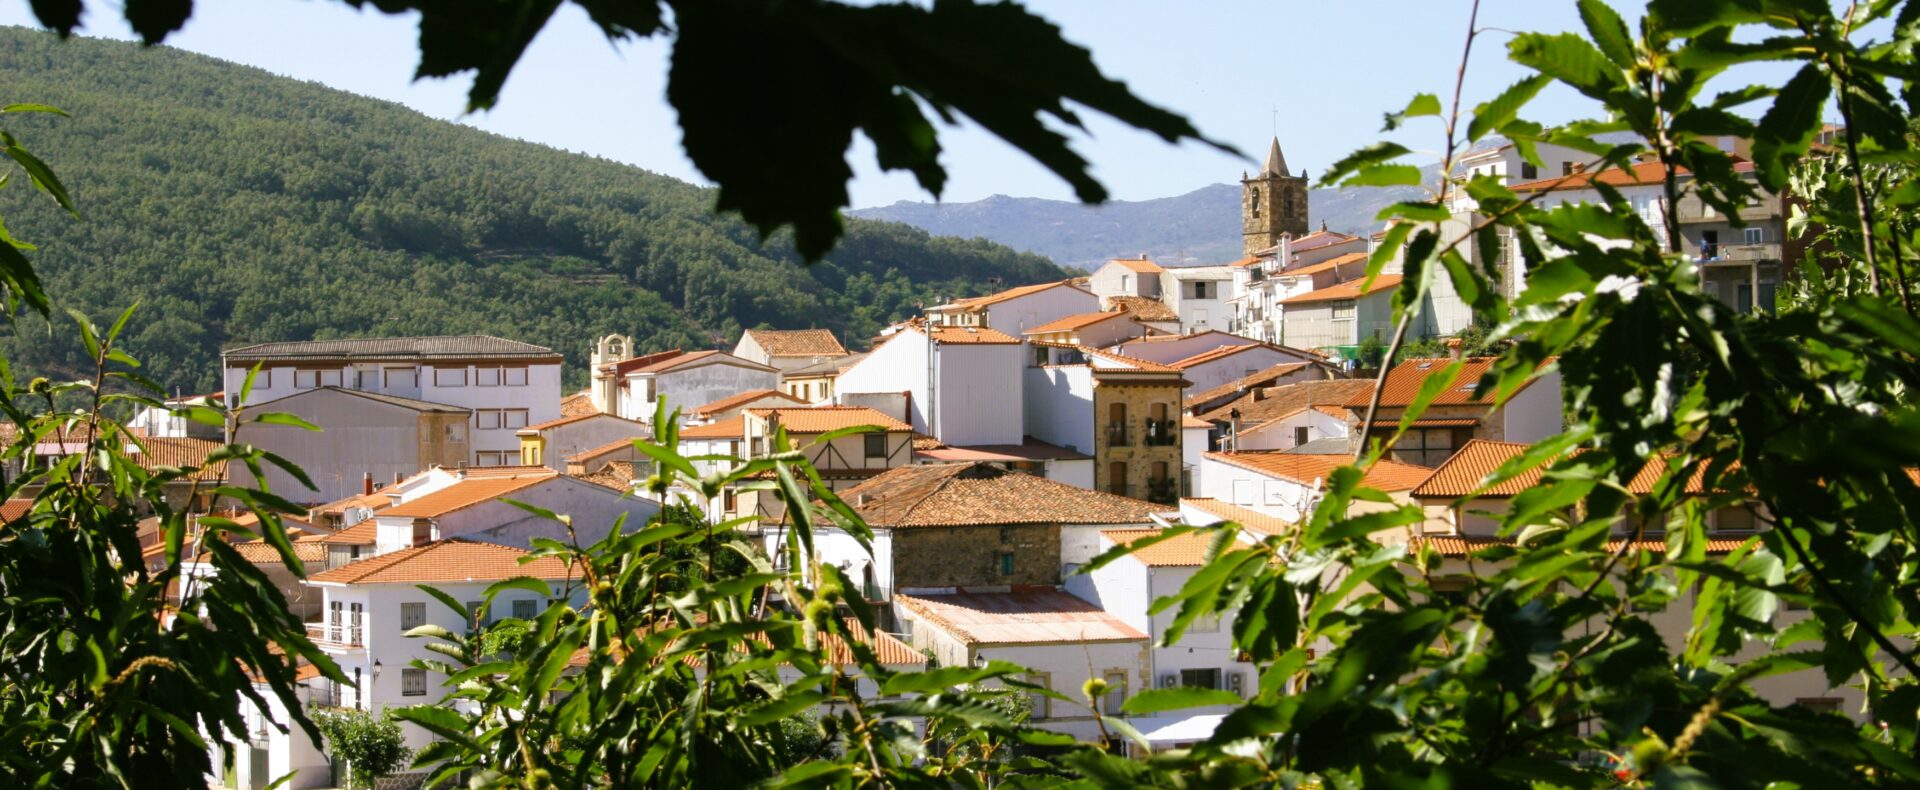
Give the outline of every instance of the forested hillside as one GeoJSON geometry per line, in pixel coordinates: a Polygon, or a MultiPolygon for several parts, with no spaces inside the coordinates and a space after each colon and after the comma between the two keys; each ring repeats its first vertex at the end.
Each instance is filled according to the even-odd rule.
{"type": "MultiPolygon", "coordinates": [[[[41,245],[33,260],[59,307],[77,308],[104,322],[136,299],[143,305],[129,344],[153,378],[171,387],[203,390],[215,386],[218,349],[241,342],[371,335],[489,333],[551,346],[567,355],[569,383],[581,383],[590,339],[609,332],[633,333],[643,348],[729,344],[744,326],[828,327],[856,346],[925,299],[983,292],[991,278],[1014,284],[1066,276],[1047,259],[984,241],[935,237],[905,225],[852,219],[846,240],[824,262],[806,268],[779,238],[762,247],[746,225],[710,212],[713,192],[627,165],[511,140],[424,116],[406,108],[176,50],[0,28],[1,102],[53,103],[74,117],[9,119],[9,129],[60,173],[85,216],[77,222],[22,185],[0,192],[0,210],[13,234],[41,245]]],[[[17,374],[70,375],[83,355],[70,332],[52,333],[35,317],[0,329],[0,341],[17,374]]]]}

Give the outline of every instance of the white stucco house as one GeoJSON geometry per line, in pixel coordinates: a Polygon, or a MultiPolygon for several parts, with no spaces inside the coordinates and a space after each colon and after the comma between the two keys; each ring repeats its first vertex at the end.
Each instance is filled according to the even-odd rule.
{"type": "Polygon", "coordinates": [[[1100,298],[1068,280],[1013,288],[986,296],[965,298],[927,308],[927,321],[935,326],[987,328],[1019,338],[1027,331],[1067,316],[1101,311],[1100,298]]]}
{"type": "MultiPolygon", "coordinates": [[[[1335,468],[1353,463],[1352,455],[1297,453],[1269,451],[1210,452],[1203,456],[1201,497],[1254,510],[1290,522],[1298,522],[1311,513],[1323,494],[1328,477],[1335,468]]],[[[1434,471],[1429,468],[1382,459],[1374,464],[1363,479],[1363,485],[1386,493],[1396,502],[1411,502],[1408,494],[1434,471]]],[[[1380,503],[1354,502],[1352,513],[1386,507],[1380,503]]]]}
{"type": "MultiPolygon", "coordinates": [[[[275,493],[294,502],[313,503],[332,501],[361,492],[369,480],[382,483],[436,466],[457,467],[464,465],[498,466],[517,462],[519,451],[473,450],[483,431],[476,427],[472,409],[331,385],[299,391],[249,407],[258,412],[291,414],[318,428],[318,432],[282,423],[243,422],[238,425],[233,441],[258,446],[296,464],[314,485],[310,487],[276,465],[262,465],[263,480],[257,480],[245,464],[230,464],[227,469],[234,483],[251,487],[264,483],[275,493]]],[[[498,446],[497,436],[487,436],[488,446],[498,446]]]]}
{"type": "Polygon", "coordinates": [[[681,411],[683,420],[688,410],[748,391],[779,389],[780,370],[772,366],[744,359],[725,352],[710,350],[683,353],[676,350],[637,357],[604,366],[594,372],[597,377],[608,377],[617,381],[615,413],[620,417],[648,424],[652,424],[659,402],[665,401],[667,413],[681,411]]]}
{"type": "Polygon", "coordinates": [[[846,405],[872,405],[887,414],[900,414],[890,405],[900,401],[911,428],[952,445],[1021,445],[1027,433],[1021,411],[1025,347],[1019,338],[985,326],[939,325],[930,327],[910,326],[890,336],[858,363],[840,374],[835,384],[837,402],[846,405]]]}

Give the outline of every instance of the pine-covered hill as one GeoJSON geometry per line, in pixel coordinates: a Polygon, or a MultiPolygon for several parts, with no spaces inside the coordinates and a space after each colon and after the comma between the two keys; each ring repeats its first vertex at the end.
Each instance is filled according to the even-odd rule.
{"type": "MultiPolygon", "coordinates": [[[[13,235],[41,245],[31,257],[59,308],[78,308],[105,326],[125,305],[141,303],[126,346],[147,365],[146,374],[170,387],[203,391],[216,386],[218,350],[241,342],[354,336],[486,333],[547,345],[566,354],[568,383],[582,383],[591,341],[608,332],[633,334],[642,349],[731,343],[743,327],[830,327],[855,347],[926,300],[984,292],[992,281],[1014,284],[1068,276],[1048,259],[985,241],[947,238],[895,223],[851,219],[846,240],[821,263],[806,267],[778,238],[763,247],[744,223],[712,213],[713,191],[616,162],[561,151],[426,117],[404,107],[181,51],[0,27],[1,102],[47,103],[70,111],[72,119],[10,115],[4,126],[59,172],[85,216],[77,222],[21,183],[0,193],[0,215],[13,235]]],[[[52,332],[36,317],[0,329],[0,347],[18,374],[71,375],[83,369],[84,354],[63,316],[52,332]]]]}

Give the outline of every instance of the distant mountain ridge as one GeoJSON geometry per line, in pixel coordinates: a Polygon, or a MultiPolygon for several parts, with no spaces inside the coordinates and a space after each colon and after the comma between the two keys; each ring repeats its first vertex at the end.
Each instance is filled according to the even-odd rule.
{"type": "MultiPolygon", "coordinates": [[[[1060,265],[1089,269],[1112,257],[1144,255],[1171,265],[1217,263],[1241,258],[1241,186],[1223,182],[1181,195],[1140,201],[1114,201],[1095,207],[1068,201],[998,195],[976,201],[957,203],[904,202],[848,212],[857,217],[906,223],[939,235],[982,238],[1020,250],[1047,256],[1060,265]]],[[[1366,233],[1377,229],[1376,213],[1391,203],[1421,197],[1424,191],[1409,187],[1310,190],[1310,225],[1348,233],[1366,233]]]]}

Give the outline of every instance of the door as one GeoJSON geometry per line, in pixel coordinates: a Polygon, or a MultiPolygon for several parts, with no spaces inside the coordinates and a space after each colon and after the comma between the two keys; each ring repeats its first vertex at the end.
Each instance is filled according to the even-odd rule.
{"type": "Polygon", "coordinates": [[[249,749],[249,775],[247,779],[247,787],[253,790],[262,790],[268,786],[270,770],[269,757],[267,748],[255,746],[249,749]]]}
{"type": "Polygon", "coordinates": [[[348,631],[346,643],[356,645],[362,644],[362,630],[363,604],[357,602],[350,604],[348,612],[348,631]]]}

